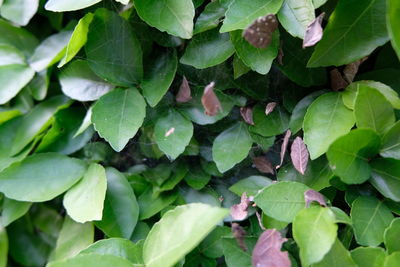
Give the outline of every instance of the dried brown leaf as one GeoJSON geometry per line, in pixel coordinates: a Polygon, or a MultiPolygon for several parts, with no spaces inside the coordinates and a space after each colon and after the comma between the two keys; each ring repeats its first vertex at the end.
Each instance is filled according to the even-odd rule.
{"type": "Polygon", "coordinates": [[[275,108],[277,104],[276,102],[271,102],[266,105],[265,114],[268,116],[275,108]]]}
{"type": "Polygon", "coordinates": [[[230,211],[231,215],[234,220],[243,220],[247,217],[248,213],[248,209],[251,203],[250,199],[247,196],[246,192],[244,192],[241,197],[241,202],[238,204],[232,205],[230,211]]]}
{"type": "Polygon", "coordinates": [[[253,117],[253,113],[252,109],[254,109],[251,107],[241,107],[240,109],[240,113],[242,117],[247,124],[254,125],[253,117]]]}
{"type": "Polygon", "coordinates": [[[275,171],[271,162],[264,156],[257,156],[259,157],[254,157],[252,160],[254,165],[260,172],[265,173],[274,174],[275,172],[275,171]]]}
{"type": "Polygon", "coordinates": [[[254,22],[243,31],[243,37],[252,45],[257,48],[265,48],[269,46],[272,40],[272,33],[277,29],[278,25],[278,20],[274,14],[270,14],[265,16],[257,18],[254,22]]]}
{"type": "Polygon", "coordinates": [[[279,231],[275,229],[269,229],[262,233],[257,242],[253,250],[252,259],[252,265],[255,267],[291,267],[291,262],[287,251],[281,251],[282,244],[288,240],[282,237],[279,231]]]}
{"type": "Polygon", "coordinates": [[[331,87],[333,91],[338,91],[344,89],[348,86],[348,82],[344,79],[338,69],[334,68],[336,69],[334,69],[330,71],[331,87]]]}
{"type": "Polygon", "coordinates": [[[296,137],[292,144],[291,149],[291,154],[290,154],[292,162],[294,166],[297,171],[304,175],[305,171],[306,171],[309,157],[309,153],[308,150],[301,137],[296,137]]]}
{"type": "Polygon", "coordinates": [[[280,164],[276,167],[277,169],[280,168],[283,162],[284,158],[287,148],[290,136],[291,136],[291,131],[289,130],[287,130],[284,137],[281,147],[280,156],[280,164]]]}
{"type": "Polygon", "coordinates": [[[354,79],[358,71],[359,67],[362,63],[368,59],[368,57],[364,57],[364,58],[349,64],[345,66],[344,70],[343,71],[343,76],[345,80],[349,83],[353,82],[354,79]]]}
{"type": "Polygon", "coordinates": [[[321,206],[326,207],[327,207],[327,205],[324,196],[320,193],[314,190],[311,189],[304,192],[304,197],[306,205],[306,207],[309,207],[312,201],[313,202],[318,202],[321,206]]]}
{"type": "Polygon", "coordinates": [[[246,234],[245,230],[237,223],[232,223],[231,229],[233,234],[233,235],[237,241],[237,242],[239,246],[243,251],[247,251],[248,250],[246,245],[244,241],[246,234]]]}
{"type": "Polygon", "coordinates": [[[214,91],[215,83],[216,82],[212,82],[206,86],[204,90],[203,95],[201,99],[202,104],[205,110],[205,114],[210,116],[214,116],[219,112],[217,111],[222,111],[222,109],[221,104],[214,91]]]}
{"type": "Polygon", "coordinates": [[[191,94],[191,89],[187,80],[185,76],[183,76],[183,79],[178,92],[176,96],[176,101],[179,103],[185,103],[191,100],[192,99],[191,94]]]}
{"type": "Polygon", "coordinates": [[[303,48],[314,46],[316,43],[320,41],[323,35],[323,29],[321,25],[324,17],[326,13],[323,12],[310,23],[307,27],[304,38],[303,43],[303,48]]]}

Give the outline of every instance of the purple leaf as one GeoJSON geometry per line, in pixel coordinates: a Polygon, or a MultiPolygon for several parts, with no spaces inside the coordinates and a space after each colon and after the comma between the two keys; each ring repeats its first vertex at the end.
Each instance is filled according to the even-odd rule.
{"type": "Polygon", "coordinates": [[[333,91],[338,91],[343,89],[347,87],[348,86],[348,82],[344,79],[343,78],[339,71],[336,68],[330,71],[331,87],[333,91]]]}
{"type": "Polygon", "coordinates": [[[362,63],[368,59],[368,57],[364,57],[364,58],[349,64],[345,66],[344,71],[343,69],[343,74],[344,80],[345,78],[347,82],[350,83],[354,80],[356,74],[357,74],[359,67],[362,63]]]}
{"type": "Polygon", "coordinates": [[[296,137],[292,144],[291,149],[291,154],[290,154],[292,162],[297,171],[304,175],[305,172],[307,167],[309,155],[309,153],[306,146],[303,141],[301,137],[296,137]]]}
{"type": "Polygon", "coordinates": [[[178,92],[176,96],[176,101],[179,103],[185,103],[191,100],[192,99],[191,94],[191,90],[188,82],[185,76],[183,76],[183,79],[180,87],[178,92]]]}
{"type": "Polygon", "coordinates": [[[241,107],[240,109],[240,113],[242,117],[247,124],[254,125],[253,118],[253,114],[252,107],[241,107]]]}
{"type": "Polygon", "coordinates": [[[253,267],[291,267],[291,262],[287,251],[281,251],[282,244],[288,240],[286,238],[282,238],[280,233],[275,229],[269,229],[262,233],[257,242],[253,250],[252,259],[252,263],[253,267]]]}
{"type": "Polygon", "coordinates": [[[213,82],[212,82],[205,87],[203,95],[201,99],[202,104],[205,110],[205,114],[211,116],[215,116],[218,112],[222,110],[222,108],[219,100],[214,92],[215,83],[213,82]]]}
{"type": "Polygon", "coordinates": [[[247,217],[248,213],[248,209],[250,205],[251,201],[250,200],[247,196],[246,192],[244,192],[241,197],[241,202],[238,204],[232,205],[230,211],[231,215],[234,220],[243,220],[247,217]]]}
{"type": "Polygon", "coordinates": [[[246,245],[244,241],[244,239],[246,235],[246,233],[242,227],[237,223],[232,223],[231,229],[233,234],[233,235],[237,241],[237,242],[239,246],[243,251],[247,251],[248,250],[246,245]]]}
{"type": "Polygon", "coordinates": [[[327,207],[327,205],[324,196],[320,193],[314,190],[311,189],[304,192],[304,197],[306,205],[306,207],[309,207],[312,201],[313,202],[318,202],[321,206],[326,207],[327,207]]]}
{"type": "Polygon", "coordinates": [[[266,105],[265,114],[268,116],[275,108],[277,104],[276,102],[271,102],[266,105]]]}
{"type": "Polygon", "coordinates": [[[253,46],[257,48],[265,48],[269,46],[272,40],[272,33],[277,29],[278,25],[278,21],[275,15],[270,14],[265,16],[257,18],[252,24],[243,31],[243,37],[253,46]]]}
{"type": "Polygon", "coordinates": [[[280,157],[280,164],[276,167],[277,169],[280,168],[283,162],[284,158],[287,148],[290,136],[291,136],[291,132],[290,130],[286,130],[288,131],[286,132],[281,146],[280,157]]]}
{"type": "Polygon", "coordinates": [[[275,171],[271,162],[264,156],[260,156],[258,157],[254,157],[252,160],[254,165],[260,172],[265,173],[274,174],[275,172],[275,171]]]}
{"type": "Polygon", "coordinates": [[[321,25],[324,17],[326,13],[323,12],[310,23],[307,27],[304,38],[303,43],[303,48],[314,46],[316,43],[320,41],[323,35],[323,30],[321,25]]]}

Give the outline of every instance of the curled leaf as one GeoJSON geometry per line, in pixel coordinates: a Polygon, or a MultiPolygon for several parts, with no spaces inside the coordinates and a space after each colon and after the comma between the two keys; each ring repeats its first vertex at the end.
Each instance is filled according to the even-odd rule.
{"type": "Polygon", "coordinates": [[[265,114],[268,116],[275,108],[277,104],[276,102],[271,102],[266,105],[265,114]]]}
{"type": "Polygon", "coordinates": [[[349,83],[353,82],[354,79],[358,71],[359,67],[362,63],[368,59],[368,57],[365,57],[361,59],[346,65],[343,71],[343,75],[345,80],[349,83]]]}
{"type": "Polygon", "coordinates": [[[327,205],[324,196],[320,193],[314,190],[310,189],[304,192],[304,196],[306,207],[309,207],[312,201],[313,202],[318,202],[321,206],[326,207],[327,207],[327,205]]]}
{"type": "Polygon", "coordinates": [[[264,156],[260,156],[258,157],[254,157],[252,160],[254,165],[260,172],[265,173],[274,174],[275,172],[272,163],[264,156]]]}
{"type": "Polygon", "coordinates": [[[348,82],[344,79],[339,71],[336,68],[330,71],[331,84],[331,87],[333,91],[338,91],[343,89],[347,87],[348,86],[348,82]]]}
{"type": "Polygon", "coordinates": [[[265,48],[269,46],[272,40],[272,33],[277,29],[278,25],[278,20],[274,14],[270,14],[265,16],[257,18],[254,22],[243,31],[243,37],[253,46],[257,48],[265,48]]]}
{"type": "Polygon", "coordinates": [[[183,79],[178,92],[176,96],[176,101],[179,103],[185,103],[191,100],[192,99],[191,94],[191,90],[188,82],[185,76],[183,76],[183,79]]]}
{"type": "Polygon", "coordinates": [[[257,242],[253,250],[252,259],[252,265],[255,267],[291,267],[291,262],[287,251],[281,251],[282,244],[288,240],[286,238],[282,238],[280,232],[275,229],[268,229],[262,233],[257,242]]]}
{"type": "Polygon", "coordinates": [[[323,12],[310,23],[307,27],[304,38],[303,43],[303,48],[314,46],[316,43],[320,41],[323,35],[323,30],[321,25],[324,17],[326,13],[323,12]]]}
{"type": "Polygon", "coordinates": [[[244,241],[246,234],[245,230],[237,223],[232,223],[231,229],[233,234],[233,235],[237,241],[237,242],[239,246],[243,251],[247,251],[248,250],[246,245],[244,241]]]}
{"type": "Polygon", "coordinates": [[[222,109],[221,104],[214,91],[215,83],[216,82],[212,82],[205,87],[203,95],[201,99],[202,104],[205,110],[205,114],[210,116],[214,116],[219,112],[217,111],[222,111],[222,109]]]}
{"type": "Polygon", "coordinates": [[[308,162],[309,154],[308,150],[301,137],[296,137],[292,144],[291,149],[291,154],[290,154],[292,162],[294,166],[297,171],[304,175],[305,172],[307,167],[308,162]]]}
{"type": "Polygon", "coordinates": [[[291,136],[291,131],[289,130],[287,130],[284,137],[281,147],[280,156],[280,164],[276,167],[277,169],[280,168],[283,162],[284,158],[287,148],[290,136],[291,136]]]}
{"type": "Polygon", "coordinates": [[[262,219],[260,214],[256,211],[256,216],[260,227],[264,232],[266,229],[263,224],[262,219]]]}
{"type": "Polygon", "coordinates": [[[250,199],[247,196],[246,192],[244,192],[241,197],[241,202],[238,204],[233,205],[230,210],[232,218],[235,220],[243,220],[247,217],[248,213],[248,209],[251,203],[250,199]]]}
{"type": "Polygon", "coordinates": [[[241,107],[240,109],[240,113],[242,117],[247,124],[254,125],[253,118],[253,116],[252,107],[241,107]]]}

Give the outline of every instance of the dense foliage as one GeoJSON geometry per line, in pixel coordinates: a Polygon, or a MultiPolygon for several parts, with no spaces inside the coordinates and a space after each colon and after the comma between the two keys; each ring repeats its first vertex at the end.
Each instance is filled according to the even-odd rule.
{"type": "Polygon", "coordinates": [[[174,266],[221,266],[236,267],[259,266],[342,266],[383,267],[400,266],[400,112],[400,1],[394,0],[49,0],[0,0],[0,266],[96,267],[125,266],[165,267],[174,266]]]}

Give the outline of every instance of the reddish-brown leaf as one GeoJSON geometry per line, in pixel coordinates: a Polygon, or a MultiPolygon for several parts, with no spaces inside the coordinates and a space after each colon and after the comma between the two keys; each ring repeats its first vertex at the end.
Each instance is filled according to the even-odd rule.
{"type": "Polygon", "coordinates": [[[251,203],[250,199],[247,196],[246,192],[244,192],[241,197],[241,202],[238,204],[232,205],[230,211],[231,215],[234,220],[243,220],[247,217],[248,213],[248,209],[251,203]]]}
{"type": "Polygon", "coordinates": [[[271,102],[266,105],[265,114],[268,116],[275,108],[277,104],[276,102],[271,102]]]}
{"type": "Polygon", "coordinates": [[[282,244],[288,240],[282,237],[280,233],[275,229],[269,229],[262,233],[257,242],[253,250],[252,257],[252,265],[255,267],[291,267],[291,262],[287,251],[281,251],[282,244]]]}
{"type": "Polygon", "coordinates": [[[313,202],[318,202],[321,206],[326,207],[327,207],[327,205],[324,196],[320,193],[314,190],[311,189],[304,192],[304,197],[306,205],[306,207],[309,207],[312,201],[313,202]]]}
{"type": "Polygon", "coordinates": [[[213,82],[212,82],[206,86],[204,90],[203,95],[201,99],[202,104],[205,110],[205,114],[210,116],[214,116],[219,112],[217,111],[222,111],[221,103],[214,92],[215,83],[213,82]]]}
{"type": "Polygon", "coordinates": [[[254,157],[252,160],[254,165],[260,172],[265,173],[274,174],[275,172],[275,171],[271,162],[264,156],[257,156],[259,157],[254,157]]]}
{"type": "Polygon", "coordinates": [[[291,132],[290,130],[286,130],[288,131],[286,132],[281,146],[280,157],[280,164],[276,167],[277,169],[280,168],[283,162],[284,158],[287,148],[290,136],[291,136],[291,132]]]}
{"type": "Polygon", "coordinates": [[[274,14],[270,14],[265,16],[257,18],[252,24],[243,31],[243,37],[252,45],[257,48],[265,48],[269,46],[272,40],[272,33],[277,29],[278,25],[278,20],[274,14]]]}
{"type": "Polygon", "coordinates": [[[185,76],[183,76],[183,79],[178,92],[176,96],[176,101],[179,103],[185,103],[191,100],[192,99],[191,94],[191,90],[188,82],[185,76]]]}
{"type": "Polygon", "coordinates": [[[301,137],[296,137],[292,144],[291,148],[291,152],[290,154],[292,162],[297,171],[304,175],[305,172],[307,167],[308,162],[309,154],[308,150],[301,137]]]}
{"type": "Polygon", "coordinates": [[[247,124],[254,125],[253,118],[253,114],[252,107],[241,107],[240,109],[240,113],[242,117],[247,124]]]}
{"type": "Polygon", "coordinates": [[[338,91],[344,89],[348,86],[348,82],[344,79],[339,71],[336,68],[330,71],[331,87],[333,91],[338,91]]]}
{"type": "Polygon", "coordinates": [[[356,74],[357,74],[359,67],[362,63],[368,59],[368,57],[364,57],[364,58],[349,64],[345,66],[344,70],[343,71],[343,76],[345,80],[349,83],[351,83],[354,79],[356,74]]]}
{"type": "Polygon", "coordinates": [[[246,234],[245,230],[237,223],[232,223],[231,229],[233,234],[233,235],[237,241],[237,242],[239,246],[243,251],[247,251],[248,250],[246,245],[244,241],[246,234]]]}
{"type": "Polygon", "coordinates": [[[316,43],[320,41],[323,35],[323,30],[321,25],[324,17],[326,13],[323,12],[310,23],[307,27],[304,38],[303,43],[303,48],[314,46],[316,43]]]}

